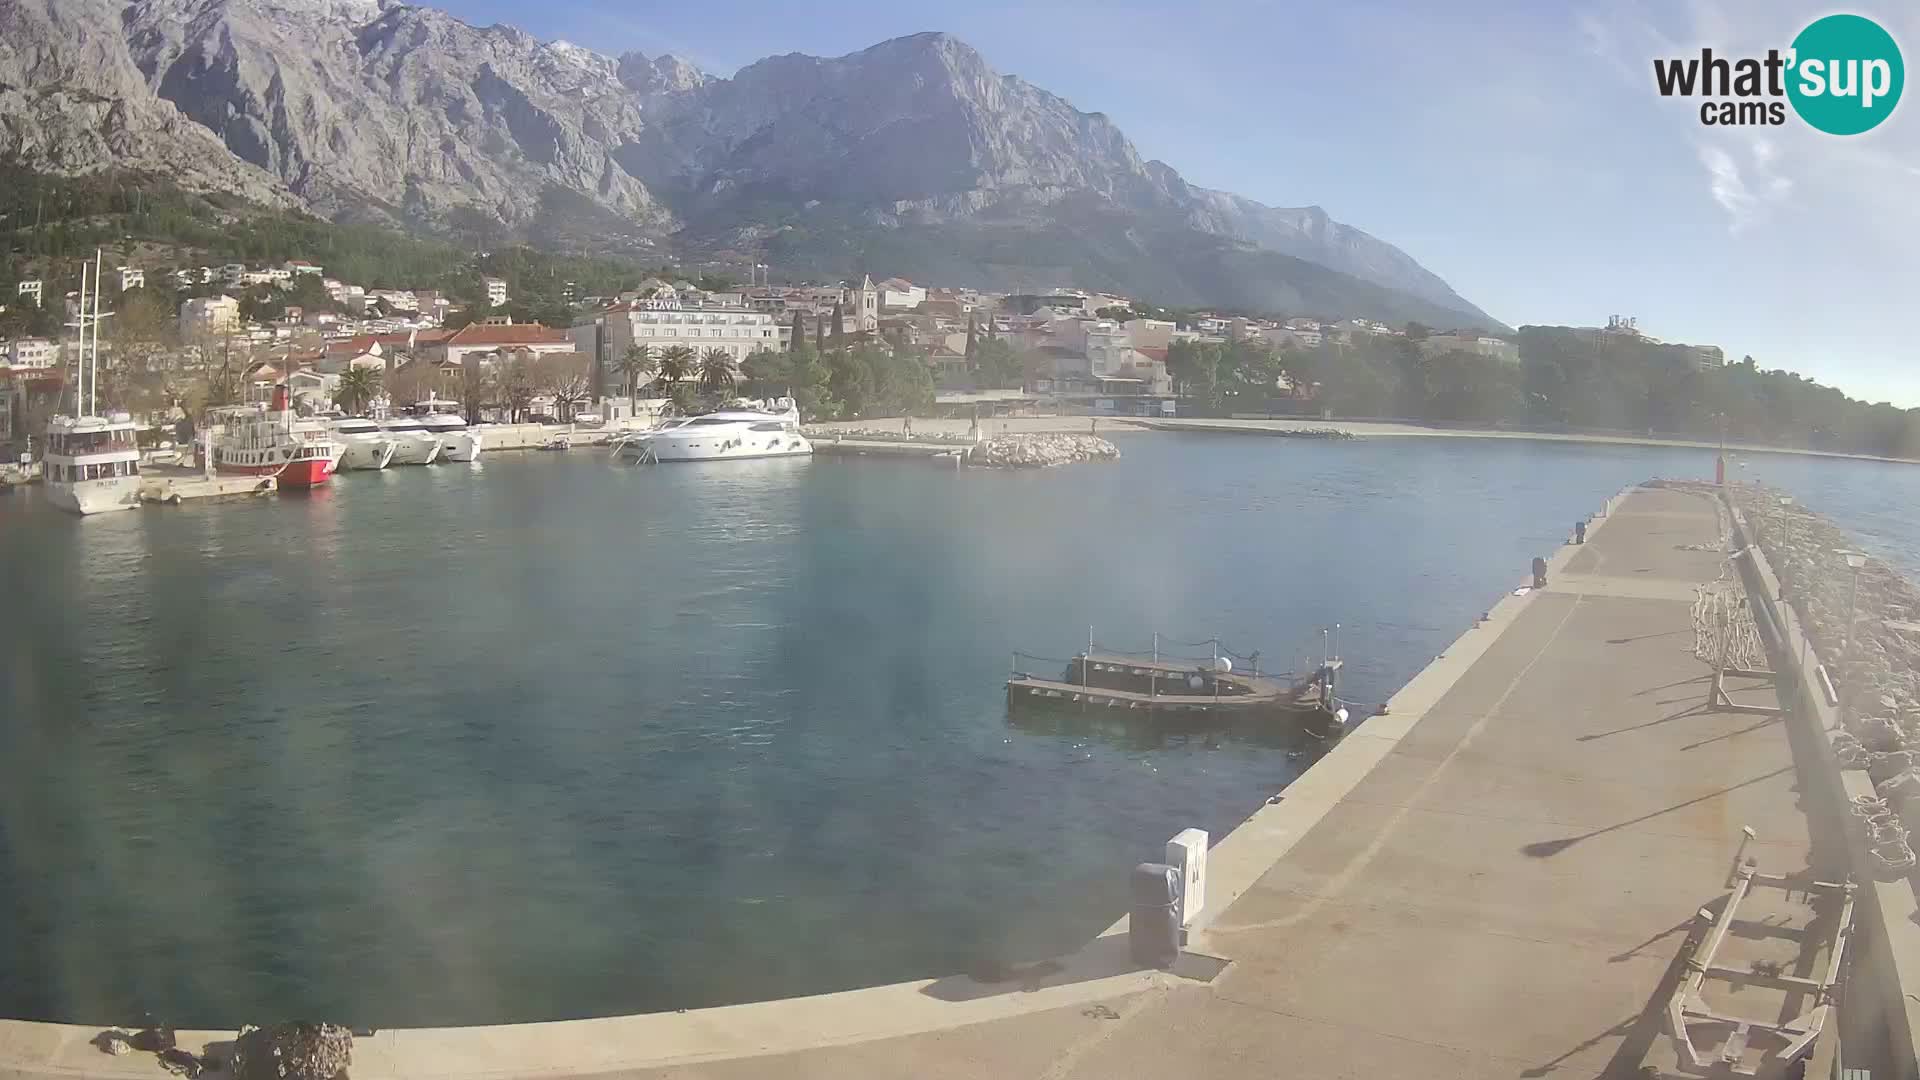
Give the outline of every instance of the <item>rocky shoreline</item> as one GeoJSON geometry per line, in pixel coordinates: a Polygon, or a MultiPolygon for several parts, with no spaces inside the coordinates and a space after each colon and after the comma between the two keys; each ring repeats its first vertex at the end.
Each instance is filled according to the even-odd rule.
{"type": "Polygon", "coordinates": [[[1867,842],[1884,870],[1904,874],[1917,865],[1908,830],[1920,822],[1920,621],[1920,591],[1884,561],[1869,557],[1856,575],[1840,552],[1859,549],[1852,536],[1777,490],[1754,484],[1737,484],[1726,489],[1779,580],[1785,597],[1798,613],[1814,650],[1835,684],[1844,729],[1834,738],[1834,749],[1843,767],[1865,769],[1875,784],[1876,796],[1855,803],[1867,842]],[[1851,607],[1853,621],[1849,640],[1848,616],[1851,607]]]}
{"type": "Polygon", "coordinates": [[[1094,460],[1116,460],[1121,456],[1118,447],[1108,440],[1092,435],[1058,434],[1030,434],[998,437],[980,442],[967,452],[966,462],[971,465],[999,468],[1023,468],[1046,467],[1094,460]]]}

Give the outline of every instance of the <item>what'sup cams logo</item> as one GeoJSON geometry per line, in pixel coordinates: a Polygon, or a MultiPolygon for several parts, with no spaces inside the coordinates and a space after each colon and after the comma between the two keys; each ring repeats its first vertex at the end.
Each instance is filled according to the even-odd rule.
{"type": "Polygon", "coordinates": [[[1698,57],[1653,60],[1656,87],[1663,97],[1701,98],[1700,123],[1712,126],[1781,125],[1786,123],[1788,104],[1802,120],[1828,135],[1855,135],[1874,129],[1890,115],[1901,97],[1905,72],[1899,48],[1890,34],[1872,20],[1852,14],[1833,14],[1817,20],[1801,30],[1787,50],[1769,49],[1764,58],[1726,58],[1704,47],[1698,57]]]}

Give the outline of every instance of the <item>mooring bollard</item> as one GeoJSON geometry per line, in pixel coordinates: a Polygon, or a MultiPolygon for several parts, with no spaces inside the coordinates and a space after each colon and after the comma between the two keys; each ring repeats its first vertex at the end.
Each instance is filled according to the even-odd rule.
{"type": "Polygon", "coordinates": [[[1130,874],[1131,905],[1129,923],[1129,949],[1134,961],[1144,966],[1164,969],[1173,965],[1180,952],[1178,899],[1180,884],[1179,871],[1167,864],[1139,863],[1130,874]]]}
{"type": "Polygon", "coordinates": [[[1547,584],[1546,560],[1536,555],[1532,560],[1533,587],[1538,588],[1544,588],[1547,584]]]}

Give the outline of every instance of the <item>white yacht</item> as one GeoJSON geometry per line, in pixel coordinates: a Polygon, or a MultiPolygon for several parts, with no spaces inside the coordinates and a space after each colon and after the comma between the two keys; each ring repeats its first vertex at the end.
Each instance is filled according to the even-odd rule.
{"type": "Polygon", "coordinates": [[[439,435],[428,430],[418,417],[394,416],[383,422],[382,429],[395,446],[389,465],[425,465],[437,460],[441,452],[442,442],[439,435]]]}
{"type": "Polygon", "coordinates": [[[58,508],[84,515],[138,507],[139,451],[136,442],[136,426],[125,412],[108,417],[88,416],[75,417],[53,416],[48,425],[43,478],[47,499],[58,508]]]}
{"type": "Polygon", "coordinates": [[[775,401],[728,409],[670,422],[639,444],[641,460],[668,461],[699,461],[747,458],[812,455],[813,447],[800,431],[798,410],[791,398],[782,398],[775,401]]]}
{"type": "Polygon", "coordinates": [[[377,470],[385,468],[394,456],[397,444],[382,429],[376,421],[366,418],[347,418],[333,421],[330,426],[341,449],[339,468],[345,470],[377,470]]]}
{"type": "Polygon", "coordinates": [[[464,417],[459,402],[443,400],[430,400],[418,404],[415,409],[417,417],[426,430],[439,436],[441,443],[440,460],[452,462],[471,462],[477,459],[483,447],[483,438],[480,431],[469,426],[464,417]]]}

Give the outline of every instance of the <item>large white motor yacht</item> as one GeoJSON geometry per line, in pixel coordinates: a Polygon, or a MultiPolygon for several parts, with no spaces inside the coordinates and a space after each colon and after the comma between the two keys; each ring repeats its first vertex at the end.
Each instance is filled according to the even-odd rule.
{"type": "Polygon", "coordinates": [[[811,455],[813,448],[800,430],[798,409],[789,397],[753,406],[731,408],[671,422],[634,445],[642,460],[669,461],[699,461],[747,458],[811,455]]]}
{"type": "Polygon", "coordinates": [[[125,412],[110,416],[52,417],[48,425],[43,477],[47,499],[58,508],[84,515],[138,507],[139,451],[136,442],[136,426],[125,412]]]}
{"type": "Polygon", "coordinates": [[[427,429],[418,417],[394,416],[383,422],[382,429],[394,445],[394,452],[390,460],[389,465],[425,465],[437,460],[441,452],[442,440],[438,434],[427,429]]]}
{"type": "Polygon", "coordinates": [[[477,459],[483,447],[483,438],[480,431],[468,426],[458,402],[442,400],[429,400],[416,406],[417,417],[427,431],[438,435],[441,443],[440,460],[452,462],[471,462],[477,459]]]}
{"type": "Polygon", "coordinates": [[[355,417],[332,421],[331,428],[341,449],[339,468],[345,470],[376,470],[385,468],[394,456],[396,444],[373,419],[355,417]]]}

